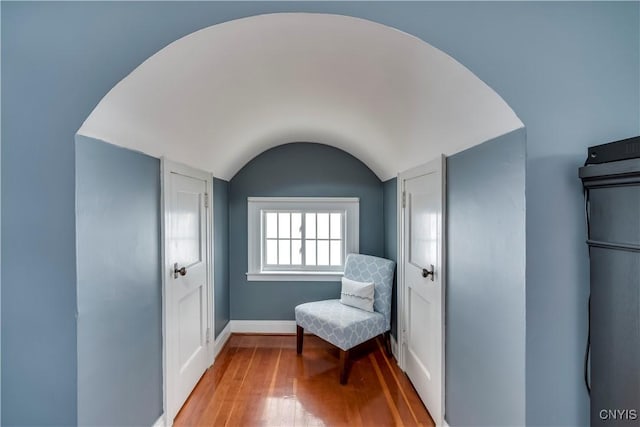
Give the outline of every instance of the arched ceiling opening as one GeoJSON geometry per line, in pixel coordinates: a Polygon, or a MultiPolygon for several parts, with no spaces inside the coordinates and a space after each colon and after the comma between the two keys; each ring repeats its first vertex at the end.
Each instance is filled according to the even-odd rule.
{"type": "Polygon", "coordinates": [[[364,161],[382,180],[443,154],[452,154],[522,127],[522,122],[501,97],[460,63],[422,40],[392,28],[366,20],[338,15],[298,13],[278,13],[235,20],[206,28],[181,38],[153,55],[115,86],[99,103],[77,133],[159,157],[163,156],[212,172],[218,177],[228,180],[246,163],[261,152],[283,143],[304,141],[329,144],[345,151],[364,161]]]}

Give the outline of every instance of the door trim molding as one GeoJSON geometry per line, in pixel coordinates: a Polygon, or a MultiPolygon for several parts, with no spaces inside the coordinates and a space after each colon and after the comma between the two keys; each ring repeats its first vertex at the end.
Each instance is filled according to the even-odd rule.
{"type": "Polygon", "coordinates": [[[397,364],[399,360],[399,356],[398,349],[399,349],[397,340],[396,339],[392,334],[390,337],[391,344],[391,348],[392,354],[396,361],[397,364]]]}
{"type": "Polygon", "coordinates": [[[442,405],[441,411],[443,420],[435,420],[437,426],[446,425],[445,416],[445,347],[445,318],[446,305],[445,301],[446,289],[446,249],[447,233],[446,210],[446,156],[442,153],[439,157],[424,164],[399,173],[397,177],[397,285],[397,302],[398,306],[396,322],[398,326],[397,349],[397,361],[400,368],[406,372],[406,354],[405,301],[406,291],[404,265],[405,258],[404,247],[405,242],[404,235],[404,217],[403,194],[406,180],[424,175],[433,169],[434,162],[440,162],[442,193],[442,211],[441,228],[442,244],[440,256],[440,278],[442,290],[442,305],[441,309],[442,339],[441,347],[442,357],[441,375],[442,405]]]}
{"type": "Polygon", "coordinates": [[[217,337],[215,338],[214,343],[214,358],[218,356],[218,355],[225,345],[231,336],[231,326],[229,321],[227,324],[217,337]]]}
{"type": "Polygon", "coordinates": [[[165,422],[164,417],[165,419],[164,413],[160,415],[160,416],[154,423],[152,426],[153,427],[165,427],[165,422]]]}
{"type": "Polygon", "coordinates": [[[213,230],[213,213],[214,209],[213,198],[213,177],[211,173],[196,169],[187,165],[172,161],[163,156],[161,160],[160,176],[161,182],[161,273],[162,299],[162,344],[163,378],[163,408],[164,426],[173,426],[173,419],[176,414],[171,414],[168,408],[169,396],[172,392],[168,386],[167,339],[167,323],[171,319],[167,319],[168,308],[167,289],[169,276],[172,271],[168,256],[168,237],[167,228],[171,222],[167,194],[170,173],[175,173],[205,180],[209,196],[209,203],[206,218],[207,222],[206,226],[207,252],[206,257],[208,265],[206,277],[207,281],[207,297],[208,301],[207,326],[210,332],[210,337],[207,347],[207,358],[209,365],[213,364],[215,358],[213,333],[214,329],[214,299],[213,276],[214,261],[213,244],[214,235],[213,230]]]}

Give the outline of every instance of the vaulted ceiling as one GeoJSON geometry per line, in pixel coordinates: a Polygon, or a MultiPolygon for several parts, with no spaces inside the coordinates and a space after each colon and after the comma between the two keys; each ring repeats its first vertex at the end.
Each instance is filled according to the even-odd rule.
{"type": "Polygon", "coordinates": [[[247,162],[265,150],[284,143],[305,141],[329,144],[350,153],[365,163],[383,180],[444,153],[451,154],[522,127],[522,122],[500,96],[456,60],[423,41],[403,32],[370,21],[338,15],[289,13],[254,16],[208,27],[177,40],[149,58],[115,86],[99,103],[77,133],[159,157],[163,156],[212,172],[216,176],[228,180],[247,162]]]}

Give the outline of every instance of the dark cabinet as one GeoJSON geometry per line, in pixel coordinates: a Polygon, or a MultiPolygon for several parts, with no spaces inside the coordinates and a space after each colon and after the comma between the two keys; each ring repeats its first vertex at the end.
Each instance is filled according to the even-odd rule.
{"type": "Polygon", "coordinates": [[[591,426],[640,426],[640,158],[586,166],[579,169],[588,196],[588,200],[591,304],[590,317],[591,345],[591,426]]]}

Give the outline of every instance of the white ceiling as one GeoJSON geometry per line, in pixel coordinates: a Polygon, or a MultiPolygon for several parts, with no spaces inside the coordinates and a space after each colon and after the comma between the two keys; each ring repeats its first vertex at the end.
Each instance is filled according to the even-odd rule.
{"type": "Polygon", "coordinates": [[[218,177],[228,180],[253,157],[272,147],[290,142],[318,142],[334,146],[350,153],[365,163],[383,180],[444,153],[451,154],[522,127],[522,123],[500,96],[462,65],[441,51],[410,35],[370,21],[340,15],[286,13],[256,16],[228,22],[203,29],[176,41],[149,58],[113,88],[101,101],[77,133],[160,157],[164,156],[212,172],[218,177]]]}

